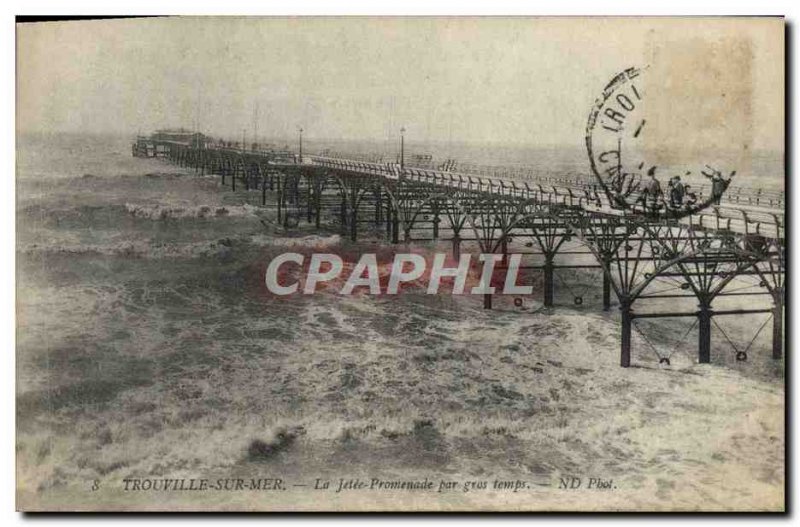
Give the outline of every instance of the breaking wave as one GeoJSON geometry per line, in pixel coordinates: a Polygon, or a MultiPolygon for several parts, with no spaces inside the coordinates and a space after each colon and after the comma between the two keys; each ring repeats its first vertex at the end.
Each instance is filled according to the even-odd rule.
{"type": "Polygon", "coordinates": [[[319,235],[311,235],[300,237],[277,237],[265,234],[258,234],[251,237],[251,242],[255,245],[263,247],[298,247],[319,248],[335,246],[340,244],[341,240],[341,236],[337,234],[327,236],[319,235]]]}
{"type": "Polygon", "coordinates": [[[93,255],[148,259],[154,259],[224,257],[237,247],[243,248],[248,245],[259,247],[296,247],[320,249],[338,245],[342,239],[339,235],[272,238],[266,234],[256,234],[234,237],[225,237],[214,240],[207,240],[192,242],[166,242],[149,239],[94,243],[87,243],[74,238],[48,242],[30,243],[19,248],[21,253],[34,254],[93,255]]]}
{"type": "Polygon", "coordinates": [[[187,218],[241,217],[250,216],[257,216],[259,208],[248,204],[240,205],[193,205],[181,206],[153,204],[152,205],[125,203],[125,210],[134,217],[156,220],[187,218]]]}
{"type": "Polygon", "coordinates": [[[153,259],[219,257],[229,254],[238,241],[230,238],[224,238],[219,240],[190,243],[159,243],[148,240],[136,241],[127,241],[111,244],[59,243],[61,244],[30,244],[20,249],[22,253],[42,253],[72,255],[92,254],[106,256],[117,256],[131,258],[144,258],[153,259]]]}

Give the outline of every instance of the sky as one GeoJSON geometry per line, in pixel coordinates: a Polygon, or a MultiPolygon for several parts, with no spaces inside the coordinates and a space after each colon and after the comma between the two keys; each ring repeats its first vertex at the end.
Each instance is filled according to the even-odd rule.
{"type": "Polygon", "coordinates": [[[165,127],[195,128],[212,135],[251,138],[255,128],[261,138],[293,138],[302,125],[305,137],[393,141],[403,125],[414,141],[458,142],[582,146],[590,106],[615,74],[631,66],[648,67],[647,101],[655,122],[664,124],[657,140],[667,147],[708,144],[782,151],[784,140],[784,34],[783,19],[544,18],[196,18],[176,18],[56,22],[17,25],[17,132],[61,131],[137,134],[165,127]]]}

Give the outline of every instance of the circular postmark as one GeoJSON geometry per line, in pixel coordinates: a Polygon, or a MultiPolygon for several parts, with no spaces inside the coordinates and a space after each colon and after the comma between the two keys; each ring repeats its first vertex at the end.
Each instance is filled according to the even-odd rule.
{"type": "Polygon", "coordinates": [[[726,176],[719,170],[707,164],[701,165],[700,170],[684,171],[669,167],[658,166],[649,160],[645,146],[648,123],[644,78],[647,68],[628,68],[615,76],[605,87],[601,96],[596,99],[588,119],[585,137],[590,166],[611,208],[658,218],[678,218],[695,213],[704,208],[719,204],[736,171],[726,176]],[[695,190],[689,182],[689,176],[696,178],[701,176],[710,180],[710,191],[702,194],[695,190]]]}

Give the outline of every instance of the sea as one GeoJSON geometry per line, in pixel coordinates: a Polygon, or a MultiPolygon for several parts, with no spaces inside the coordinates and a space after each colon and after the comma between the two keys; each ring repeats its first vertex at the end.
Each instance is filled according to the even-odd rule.
{"type": "MultiPolygon", "coordinates": [[[[218,175],[202,176],[159,159],[133,158],[130,137],[81,134],[37,134],[18,136],[16,185],[17,405],[17,503],[55,509],[208,509],[423,508],[440,510],[500,504],[512,509],[626,508],[748,510],[780,507],[783,502],[784,437],[783,368],[769,357],[769,327],[756,341],[747,364],[736,362],[726,342],[717,334],[712,365],[696,365],[693,343],[675,339],[685,326],[654,327],[647,341],[636,335],[633,369],[619,368],[618,314],[601,312],[597,276],[575,274],[569,287],[587,289],[586,302],[579,307],[559,284],[556,310],[546,311],[533,299],[520,306],[498,300],[492,311],[484,310],[481,297],[410,294],[393,297],[339,296],[334,292],[279,298],[264,293],[264,270],[271,257],[286,250],[386,251],[379,236],[352,245],[333,225],[316,230],[303,224],[288,230],[277,224],[274,207],[260,207],[260,193],[223,187],[218,175]],[[282,501],[251,493],[133,495],[122,490],[124,478],[197,478],[258,477],[273,474],[292,485],[282,501]],[[337,482],[342,476],[402,480],[432,479],[459,483],[444,493],[314,494],[304,490],[319,478],[337,482]],[[561,477],[612,478],[620,492],[585,494],[559,491],[561,477]],[[495,480],[523,480],[524,492],[501,492],[492,486],[495,480]],[[669,368],[654,358],[648,344],[674,353],[669,368]]],[[[586,161],[579,149],[451,146],[435,155],[497,165],[508,159],[557,173],[580,172],[586,161]]],[[[766,156],[761,163],[774,188],[782,186],[782,157],[766,156]]],[[[369,150],[370,144],[312,144],[311,149],[369,150]]],[[[726,330],[742,346],[753,334],[735,323],[726,330]]],[[[436,151],[437,145],[410,145],[414,152],[436,151]]]]}

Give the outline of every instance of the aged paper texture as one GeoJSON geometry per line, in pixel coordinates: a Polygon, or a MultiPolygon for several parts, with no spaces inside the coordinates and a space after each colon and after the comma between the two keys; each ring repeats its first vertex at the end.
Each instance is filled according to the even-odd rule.
{"type": "Polygon", "coordinates": [[[497,17],[329,18],[172,17],[143,19],[17,23],[17,310],[16,433],[17,507],[30,511],[780,511],[785,509],[784,286],[785,282],[784,25],[783,18],[555,18],[497,17]]]}

